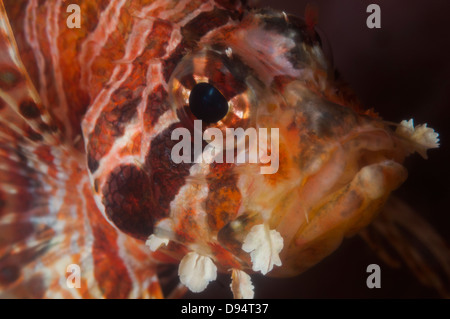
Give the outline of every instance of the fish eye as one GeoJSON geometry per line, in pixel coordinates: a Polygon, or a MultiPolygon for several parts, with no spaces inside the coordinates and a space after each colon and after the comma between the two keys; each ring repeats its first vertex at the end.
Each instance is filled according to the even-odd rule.
{"type": "Polygon", "coordinates": [[[192,89],[189,96],[189,106],[192,113],[195,117],[207,123],[215,123],[219,121],[225,117],[228,112],[229,107],[226,99],[218,89],[209,83],[202,82],[196,84],[192,89]]]}
{"type": "Polygon", "coordinates": [[[182,58],[173,71],[167,83],[168,99],[171,106],[180,122],[187,127],[192,127],[196,119],[202,120],[202,131],[211,128],[217,128],[225,134],[227,128],[241,128],[245,129],[255,124],[256,117],[252,117],[252,106],[257,104],[256,94],[260,91],[259,82],[257,82],[250,70],[242,63],[236,54],[231,60],[225,52],[212,50],[205,48],[187,54],[182,58]]]}

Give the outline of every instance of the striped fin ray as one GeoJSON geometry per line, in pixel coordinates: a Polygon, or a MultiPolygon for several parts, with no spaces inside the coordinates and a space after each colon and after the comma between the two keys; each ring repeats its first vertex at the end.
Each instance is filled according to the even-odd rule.
{"type": "Polygon", "coordinates": [[[61,142],[62,139],[58,131],[56,123],[42,102],[26,71],[19,54],[3,3],[0,3],[0,50],[1,54],[0,63],[0,114],[1,132],[0,139],[5,140],[11,140],[12,136],[14,140],[25,139],[29,142],[44,142],[49,145],[55,145],[61,142]]]}
{"type": "Polygon", "coordinates": [[[142,242],[120,233],[105,220],[98,209],[92,196],[92,187],[87,176],[84,156],[75,149],[52,147],[44,144],[36,145],[25,141],[8,144],[2,140],[0,147],[0,297],[65,298],[113,298],[162,297],[155,266],[155,262],[142,242]],[[81,284],[79,289],[67,287],[68,266],[73,264],[80,265],[81,284]]]}
{"type": "Polygon", "coordinates": [[[143,244],[116,231],[101,215],[92,196],[92,187],[87,176],[84,152],[73,146],[60,129],[62,124],[44,104],[21,60],[3,2],[0,0],[0,298],[20,298],[154,298],[163,297],[156,272],[155,262],[143,244]],[[80,266],[80,287],[71,286],[69,266],[74,264],[80,266]]]}
{"type": "Polygon", "coordinates": [[[442,298],[450,298],[450,249],[438,232],[410,206],[398,198],[392,197],[388,202],[378,218],[366,229],[361,232],[361,236],[374,250],[385,263],[394,268],[398,268],[404,265],[418,278],[423,285],[435,289],[442,298]]]}
{"type": "Polygon", "coordinates": [[[61,187],[57,178],[57,171],[53,163],[56,157],[52,153],[52,147],[61,141],[51,117],[43,105],[39,96],[30,80],[19,55],[17,47],[8,19],[3,2],[0,2],[0,124],[0,264],[0,285],[3,296],[9,297],[18,296],[39,297],[45,293],[45,277],[32,270],[36,267],[38,258],[50,250],[52,239],[56,237],[55,222],[48,215],[47,209],[49,205],[51,191],[57,187],[61,187]]]}

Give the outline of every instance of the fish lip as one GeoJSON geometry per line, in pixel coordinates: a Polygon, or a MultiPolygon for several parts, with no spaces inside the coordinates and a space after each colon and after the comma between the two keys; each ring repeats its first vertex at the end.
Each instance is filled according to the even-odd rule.
{"type": "MultiPolygon", "coordinates": [[[[355,177],[365,169],[372,166],[382,166],[388,163],[392,163],[400,174],[400,171],[406,170],[403,165],[404,157],[404,151],[397,142],[395,134],[386,127],[376,127],[365,126],[356,129],[339,139],[336,147],[330,150],[330,159],[324,163],[320,169],[321,170],[333,165],[340,170],[340,174],[336,174],[334,178],[329,179],[328,188],[328,195],[333,193],[342,187],[352,182],[355,177]],[[333,160],[342,162],[333,163],[333,160]]],[[[404,183],[404,178],[400,183],[404,183]]]]}
{"type": "Polygon", "coordinates": [[[394,160],[401,164],[403,163],[404,156],[399,156],[403,153],[403,149],[399,145],[397,138],[394,133],[390,131],[388,127],[365,127],[361,128],[358,128],[339,139],[339,144],[349,152],[353,146],[354,151],[366,151],[384,153],[389,160],[394,160]]]}
{"type": "MultiPolygon", "coordinates": [[[[392,161],[402,165],[403,163],[403,157],[397,154],[395,136],[388,130],[382,127],[363,126],[355,129],[338,139],[333,147],[328,150],[328,157],[324,162],[305,177],[308,182],[312,179],[316,179],[316,185],[320,185],[318,190],[312,193],[310,199],[316,198],[317,202],[340,189],[351,182],[360,171],[371,165],[376,165],[388,161],[392,161]]],[[[306,194],[305,189],[302,188],[301,193],[306,194]]],[[[311,207],[315,205],[312,199],[311,207]]]]}
{"type": "MultiPolygon", "coordinates": [[[[380,150],[384,148],[392,148],[394,145],[393,135],[388,132],[386,128],[374,127],[361,127],[347,134],[339,140],[342,145],[346,143],[350,142],[355,139],[364,137],[369,136],[377,136],[379,143],[373,143],[370,145],[372,150],[380,150]],[[385,143],[387,144],[381,144],[381,142],[385,143]]],[[[375,140],[371,142],[376,142],[375,140]]]]}
{"type": "MultiPolygon", "coordinates": [[[[376,216],[379,208],[373,208],[384,203],[389,194],[404,182],[407,176],[406,168],[392,160],[385,160],[380,162],[362,167],[353,177],[348,184],[350,189],[343,193],[337,192],[341,197],[352,201],[350,206],[344,201],[339,202],[339,197],[335,197],[333,192],[327,194],[337,202],[330,210],[311,216],[309,220],[301,222],[295,226],[291,224],[291,230],[288,236],[277,228],[285,240],[286,249],[280,255],[284,268],[276,268],[269,275],[276,277],[284,277],[297,275],[319,262],[338,248],[344,238],[352,236],[371,223],[376,216]],[[374,206],[361,204],[357,201],[375,203],[379,203],[374,206]],[[368,177],[375,177],[375,182],[367,183],[368,177]],[[361,181],[366,181],[363,185],[357,186],[361,181]],[[328,235],[334,232],[333,239],[328,235]]],[[[305,213],[326,207],[322,202],[315,202],[305,213]]]]}
{"type": "MultiPolygon", "coordinates": [[[[380,126],[373,126],[369,124],[355,128],[340,138],[336,139],[334,145],[327,151],[329,157],[322,163],[320,167],[305,178],[306,182],[296,193],[296,198],[288,210],[283,216],[283,220],[276,227],[285,240],[286,247],[291,247],[280,254],[284,265],[286,261],[286,269],[276,269],[272,275],[284,277],[285,273],[290,274],[298,273],[295,264],[290,265],[289,260],[297,260],[296,253],[306,251],[310,248],[314,250],[317,240],[327,233],[327,223],[318,222],[315,218],[325,218],[329,221],[334,220],[340,223],[333,226],[342,229],[344,235],[353,234],[367,224],[361,224],[361,220],[373,220],[376,213],[367,208],[361,211],[360,205],[350,209],[348,217],[340,217],[342,213],[342,204],[333,204],[341,198],[351,197],[351,193],[355,192],[355,201],[359,198],[364,201],[381,202],[395,189],[405,181],[407,174],[400,157],[397,157],[395,148],[398,144],[390,130],[380,126]],[[303,240],[298,240],[310,223],[325,226],[323,231],[318,227],[318,233],[311,237],[311,227],[303,240]],[[327,207],[327,203],[331,203],[329,212],[333,217],[327,218],[323,215],[314,213],[323,207],[327,207]],[[350,216],[359,216],[363,212],[360,220],[350,216]],[[360,180],[365,182],[358,187],[360,180]]],[[[306,254],[306,258],[312,257],[306,254]]],[[[307,265],[309,260],[305,260],[307,265]]]]}
{"type": "MultiPolygon", "coordinates": [[[[398,146],[395,134],[386,127],[373,127],[368,126],[364,127],[360,127],[339,139],[338,147],[343,149],[345,153],[345,162],[342,166],[350,165],[354,165],[353,170],[354,174],[350,174],[347,178],[347,181],[340,183],[347,183],[363,169],[368,166],[381,163],[387,161],[392,161],[403,166],[404,157],[404,153],[402,148],[398,146]]],[[[341,179],[344,176],[340,176],[337,180],[341,179]]]]}

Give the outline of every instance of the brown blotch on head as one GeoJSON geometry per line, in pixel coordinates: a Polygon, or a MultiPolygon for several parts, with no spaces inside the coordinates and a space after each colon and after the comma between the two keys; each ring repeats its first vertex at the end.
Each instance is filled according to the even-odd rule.
{"type": "Polygon", "coordinates": [[[136,238],[144,240],[153,232],[153,217],[154,211],[150,194],[150,180],[147,174],[141,169],[133,165],[128,164],[126,165],[121,165],[115,168],[108,177],[102,191],[104,197],[102,201],[105,207],[106,216],[122,231],[136,238]]]}
{"type": "Polygon", "coordinates": [[[167,93],[162,85],[157,85],[154,89],[148,96],[147,101],[147,105],[144,114],[144,123],[153,127],[157,122],[161,115],[169,109],[168,97],[167,93]]]}
{"type": "Polygon", "coordinates": [[[30,100],[26,100],[22,102],[21,102],[19,106],[19,110],[20,112],[25,118],[30,119],[34,119],[40,116],[41,112],[35,102],[30,100]]]}
{"type": "Polygon", "coordinates": [[[145,165],[151,168],[151,172],[150,172],[152,192],[154,200],[154,205],[153,209],[158,212],[163,216],[168,214],[170,206],[170,202],[174,199],[179,190],[185,183],[185,177],[189,175],[189,170],[193,163],[181,163],[177,164],[172,161],[171,154],[172,149],[179,141],[170,139],[173,130],[183,126],[179,123],[174,123],[152,140],[150,149],[147,155],[145,165]]]}

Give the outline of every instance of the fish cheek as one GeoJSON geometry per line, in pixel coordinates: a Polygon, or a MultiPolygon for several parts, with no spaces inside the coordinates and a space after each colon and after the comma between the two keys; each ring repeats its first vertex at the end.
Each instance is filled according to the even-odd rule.
{"type": "Polygon", "coordinates": [[[117,166],[110,174],[105,184],[102,189],[103,197],[102,202],[105,208],[105,212],[108,218],[122,231],[136,238],[145,240],[153,231],[153,226],[154,222],[152,214],[150,180],[147,174],[141,169],[134,165],[129,164],[117,166]]]}

